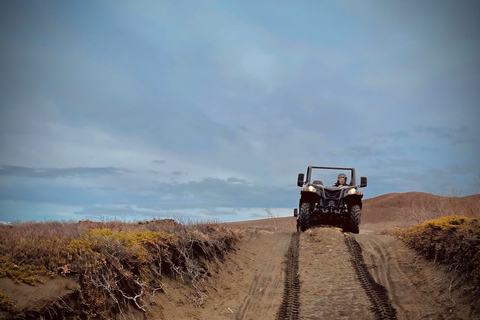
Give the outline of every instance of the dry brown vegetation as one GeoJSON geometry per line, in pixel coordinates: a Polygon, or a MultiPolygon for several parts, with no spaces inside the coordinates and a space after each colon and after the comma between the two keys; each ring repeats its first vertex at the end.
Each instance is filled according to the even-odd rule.
{"type": "Polygon", "coordinates": [[[452,278],[450,286],[450,291],[454,281],[458,284],[466,284],[466,288],[463,293],[471,297],[471,304],[475,305],[480,293],[480,226],[479,219],[468,218],[461,216],[446,216],[418,224],[410,228],[401,229],[397,229],[395,234],[409,246],[428,259],[448,266],[448,269],[458,275],[458,279],[452,278]]]}
{"type": "Polygon", "coordinates": [[[177,279],[194,287],[188,297],[196,304],[202,303],[205,280],[210,273],[211,266],[218,264],[233,247],[241,234],[223,225],[215,223],[191,223],[187,225],[178,224],[172,220],[154,220],[141,223],[125,223],[117,221],[103,222],[82,221],[77,223],[48,222],[44,223],[22,223],[11,226],[5,225],[0,226],[0,278],[7,277],[18,283],[33,285],[43,282],[46,276],[51,277],[73,276],[78,279],[79,287],[74,293],[55,301],[39,310],[17,310],[14,299],[0,291],[0,308],[12,317],[60,319],[107,319],[137,311],[146,312],[152,295],[163,290],[162,281],[165,277],[177,279]]]}

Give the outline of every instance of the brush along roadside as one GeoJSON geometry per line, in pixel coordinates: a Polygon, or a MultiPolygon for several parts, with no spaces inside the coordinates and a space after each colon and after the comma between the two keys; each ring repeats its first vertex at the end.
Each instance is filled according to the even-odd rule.
{"type": "MultiPolygon", "coordinates": [[[[460,216],[447,216],[423,222],[410,228],[393,230],[394,234],[399,237],[402,241],[428,259],[445,265],[459,278],[455,281],[457,285],[465,285],[466,289],[463,294],[469,296],[472,312],[479,312],[480,306],[479,298],[480,294],[480,224],[479,219],[460,216]]],[[[453,278],[449,288],[449,294],[453,284],[453,278]]]]}
{"type": "Polygon", "coordinates": [[[74,292],[55,301],[46,302],[44,306],[35,310],[15,308],[15,301],[21,297],[10,296],[8,290],[0,290],[0,295],[5,303],[0,304],[4,315],[13,318],[26,316],[39,318],[60,319],[83,319],[87,318],[104,319],[112,318],[116,315],[147,311],[154,293],[163,291],[162,280],[166,277],[187,283],[194,288],[190,297],[194,304],[201,305],[204,298],[205,282],[210,274],[210,268],[219,264],[234,247],[241,234],[237,231],[220,224],[201,223],[185,225],[181,225],[172,221],[155,220],[148,223],[97,222],[85,221],[77,223],[28,223],[11,226],[0,226],[0,277],[10,278],[14,283],[24,283],[40,287],[42,282],[55,281],[56,277],[73,277],[78,283],[78,287],[74,292]]]}

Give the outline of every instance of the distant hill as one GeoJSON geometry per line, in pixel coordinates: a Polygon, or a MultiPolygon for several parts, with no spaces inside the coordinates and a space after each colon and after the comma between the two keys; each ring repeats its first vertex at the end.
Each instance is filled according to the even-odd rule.
{"type": "Polygon", "coordinates": [[[408,192],[404,193],[392,193],[386,194],[373,198],[363,200],[362,223],[395,222],[419,222],[447,215],[459,215],[480,218],[480,194],[463,197],[453,197],[441,196],[420,192],[408,192]]]}

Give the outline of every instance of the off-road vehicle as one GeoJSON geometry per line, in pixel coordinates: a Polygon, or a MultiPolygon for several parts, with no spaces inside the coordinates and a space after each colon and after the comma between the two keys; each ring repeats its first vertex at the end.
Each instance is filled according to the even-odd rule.
{"type": "Polygon", "coordinates": [[[359,228],[362,205],[362,201],[363,193],[358,189],[367,186],[367,177],[361,177],[359,185],[356,185],[355,168],[308,166],[306,176],[302,173],[298,173],[297,185],[302,188],[300,193],[301,195],[298,209],[294,209],[294,214],[297,218],[297,230],[305,231],[312,226],[317,225],[328,225],[341,226],[345,232],[359,233],[359,228]],[[338,173],[345,173],[350,171],[350,178],[345,185],[340,187],[328,185],[324,185],[323,181],[330,181],[336,183],[338,173]]]}

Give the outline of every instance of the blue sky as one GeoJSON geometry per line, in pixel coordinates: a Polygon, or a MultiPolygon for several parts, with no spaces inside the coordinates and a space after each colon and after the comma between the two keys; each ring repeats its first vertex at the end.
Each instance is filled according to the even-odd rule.
{"type": "Polygon", "coordinates": [[[277,216],[290,215],[300,196],[295,177],[309,165],[356,167],[358,176],[367,176],[370,184],[364,191],[365,199],[393,192],[423,191],[436,194],[464,196],[480,192],[480,104],[480,5],[478,1],[105,1],[6,1],[0,2],[0,221],[107,219],[134,220],[171,217],[182,219],[232,221],[267,217],[265,207],[277,216]]]}

